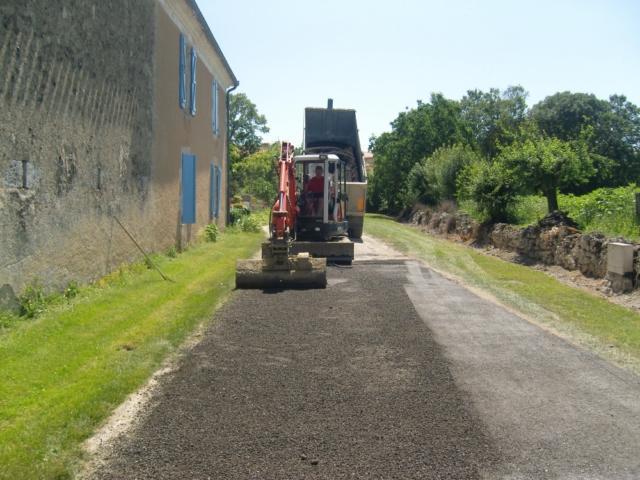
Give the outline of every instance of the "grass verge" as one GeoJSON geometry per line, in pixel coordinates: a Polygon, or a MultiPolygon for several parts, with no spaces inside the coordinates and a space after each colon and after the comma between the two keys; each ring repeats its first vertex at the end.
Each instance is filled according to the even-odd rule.
{"type": "Polygon", "coordinates": [[[622,365],[638,371],[640,363],[640,315],[623,307],[615,305],[586,291],[568,286],[542,272],[486,255],[472,248],[428,235],[413,227],[400,224],[387,217],[376,215],[367,215],[366,233],[381,239],[407,255],[420,259],[438,270],[452,274],[471,286],[487,292],[509,307],[604,355],[622,365]]]}
{"type": "Polygon", "coordinates": [[[81,444],[126,396],[140,387],[168,354],[177,347],[198,324],[212,317],[214,309],[234,287],[235,259],[252,256],[263,239],[263,234],[235,232],[221,235],[216,243],[202,243],[175,258],[155,257],[160,267],[175,283],[163,281],[156,272],[141,266],[121,270],[109,276],[101,285],[82,289],[71,302],[54,306],[35,319],[13,323],[0,338],[0,479],[71,478],[82,456],[81,444]]]}

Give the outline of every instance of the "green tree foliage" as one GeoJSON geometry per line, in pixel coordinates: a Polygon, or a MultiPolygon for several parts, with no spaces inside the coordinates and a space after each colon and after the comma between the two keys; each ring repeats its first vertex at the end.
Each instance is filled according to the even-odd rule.
{"type": "Polygon", "coordinates": [[[267,121],[264,115],[259,114],[256,105],[243,93],[231,95],[229,107],[229,132],[230,144],[234,145],[238,148],[240,156],[245,156],[257,152],[260,147],[262,140],[261,134],[268,133],[267,121]]]}
{"type": "Polygon", "coordinates": [[[434,204],[446,200],[452,200],[456,198],[458,174],[465,166],[479,160],[480,156],[469,147],[461,144],[450,146],[440,147],[429,157],[415,164],[408,176],[407,181],[409,200],[413,202],[417,201],[429,204],[434,204]]]}
{"type": "Polygon", "coordinates": [[[637,183],[640,179],[640,109],[621,95],[614,95],[609,98],[609,110],[604,114],[602,132],[598,139],[599,143],[596,147],[597,153],[616,163],[608,184],[616,186],[625,185],[632,181],[637,183]]]}
{"type": "Polygon", "coordinates": [[[607,102],[599,99],[594,94],[576,93],[565,91],[551,95],[532,107],[531,116],[539,128],[546,136],[553,137],[568,141],[577,139],[585,126],[599,124],[603,115],[608,109],[607,102]]]}
{"type": "Polygon", "coordinates": [[[490,158],[494,157],[503,145],[507,145],[513,142],[520,127],[526,119],[527,107],[526,100],[528,93],[520,86],[512,86],[501,92],[499,89],[491,89],[487,92],[476,90],[469,90],[460,102],[461,110],[461,115],[470,137],[467,142],[475,147],[484,155],[490,158]]]}
{"type": "Polygon", "coordinates": [[[539,136],[535,136],[513,144],[503,149],[496,162],[502,164],[508,170],[512,172],[512,176],[518,179],[520,193],[540,193],[547,198],[549,212],[558,210],[558,190],[565,191],[573,187],[587,182],[594,173],[592,161],[585,144],[581,142],[572,143],[555,138],[547,138],[539,136]]]}
{"type": "Polygon", "coordinates": [[[584,184],[583,188],[575,188],[573,192],[578,193],[602,186],[612,186],[625,185],[632,181],[637,181],[640,174],[640,109],[621,95],[612,95],[608,101],[599,99],[592,94],[565,92],[557,93],[544,99],[531,109],[531,117],[545,135],[567,141],[575,141],[585,136],[597,173],[591,182],[584,184]]]}
{"type": "Polygon", "coordinates": [[[279,147],[277,143],[265,150],[261,150],[247,156],[235,159],[231,165],[232,181],[232,191],[237,194],[247,194],[255,197],[268,203],[272,201],[276,194],[277,182],[276,159],[278,155],[279,147]]]}
{"type": "Polygon", "coordinates": [[[376,160],[375,175],[371,182],[374,196],[370,203],[381,210],[396,211],[404,207],[408,194],[406,182],[409,173],[415,164],[432,154],[438,148],[445,145],[452,145],[463,141],[465,137],[464,126],[461,119],[459,102],[446,99],[442,94],[432,94],[429,104],[419,101],[416,108],[400,113],[391,125],[392,131],[371,139],[370,150],[374,153],[376,160]]]}
{"type": "Polygon", "coordinates": [[[480,208],[493,217],[508,216],[510,197],[514,192],[525,193],[537,192],[546,195],[551,210],[557,208],[557,193],[582,193],[604,186],[626,185],[632,182],[640,183],[640,109],[621,95],[612,95],[607,101],[585,93],[561,92],[546,98],[529,110],[526,101],[528,93],[519,85],[505,89],[471,90],[458,102],[433,93],[428,103],[418,101],[417,106],[399,114],[391,124],[391,130],[371,139],[370,147],[376,158],[375,170],[369,181],[369,208],[382,211],[398,211],[416,201],[432,203],[451,198],[453,184],[465,186],[458,196],[481,202],[480,208]],[[495,175],[491,178],[471,179],[473,175],[495,175]],[[464,171],[462,182],[456,179],[461,167],[464,171]]]}

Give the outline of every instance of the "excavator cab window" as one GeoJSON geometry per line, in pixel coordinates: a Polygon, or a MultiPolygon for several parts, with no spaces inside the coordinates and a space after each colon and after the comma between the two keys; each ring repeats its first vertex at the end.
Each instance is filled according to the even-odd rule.
{"type": "Polygon", "coordinates": [[[298,196],[298,205],[301,217],[320,219],[324,222],[336,222],[343,221],[346,208],[345,182],[346,178],[345,162],[334,156],[321,155],[312,159],[301,159],[296,162],[296,176],[298,196]]]}

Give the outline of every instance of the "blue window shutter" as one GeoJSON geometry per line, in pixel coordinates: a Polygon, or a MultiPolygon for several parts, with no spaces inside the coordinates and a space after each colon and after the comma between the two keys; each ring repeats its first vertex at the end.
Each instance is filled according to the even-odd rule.
{"type": "Polygon", "coordinates": [[[191,154],[183,153],[181,160],[181,219],[181,224],[196,224],[196,156],[191,154]]]}
{"type": "Polygon", "coordinates": [[[218,123],[217,115],[216,102],[216,81],[214,80],[211,84],[211,130],[215,136],[216,132],[216,123],[218,123]]]}
{"type": "Polygon", "coordinates": [[[195,50],[192,46],[191,51],[191,78],[190,101],[190,112],[192,116],[196,116],[196,73],[197,55],[195,50]]]}
{"type": "Polygon", "coordinates": [[[184,35],[180,33],[179,44],[180,49],[179,54],[179,104],[181,109],[186,108],[186,44],[184,35]]]}
{"type": "Polygon", "coordinates": [[[218,101],[218,88],[219,86],[217,80],[214,79],[212,83],[212,130],[215,135],[219,135],[219,129],[218,110],[219,106],[218,101]]]}
{"type": "Polygon", "coordinates": [[[216,124],[215,135],[219,135],[220,131],[219,116],[219,86],[217,80],[215,81],[216,87],[215,92],[216,112],[216,124]]]}
{"type": "Polygon", "coordinates": [[[217,167],[211,161],[211,165],[209,171],[209,219],[213,221],[213,218],[217,216],[216,211],[216,190],[217,167]]]}
{"type": "Polygon", "coordinates": [[[216,196],[215,205],[215,214],[216,218],[219,216],[220,206],[221,187],[221,183],[222,171],[220,167],[216,166],[216,185],[215,192],[216,196]]]}

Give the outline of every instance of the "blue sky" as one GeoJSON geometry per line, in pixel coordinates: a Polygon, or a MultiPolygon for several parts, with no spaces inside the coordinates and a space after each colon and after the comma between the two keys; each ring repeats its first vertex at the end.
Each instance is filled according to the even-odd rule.
{"type": "Polygon", "coordinates": [[[622,93],[636,104],[640,104],[640,1],[628,0],[575,1],[563,0],[514,1],[498,0],[469,1],[371,0],[231,0],[198,0],[199,5],[225,55],[241,84],[238,91],[245,92],[267,118],[271,130],[265,140],[288,139],[299,145],[302,141],[303,111],[306,106],[325,106],[327,98],[332,97],[336,108],[353,108],[357,109],[361,140],[365,146],[371,134],[379,134],[389,129],[389,124],[405,107],[413,107],[418,99],[428,100],[430,92],[441,92],[447,97],[459,99],[470,89],[502,88],[520,83],[529,93],[529,106],[549,95],[564,90],[588,92],[604,98],[613,93],[622,93]]]}

